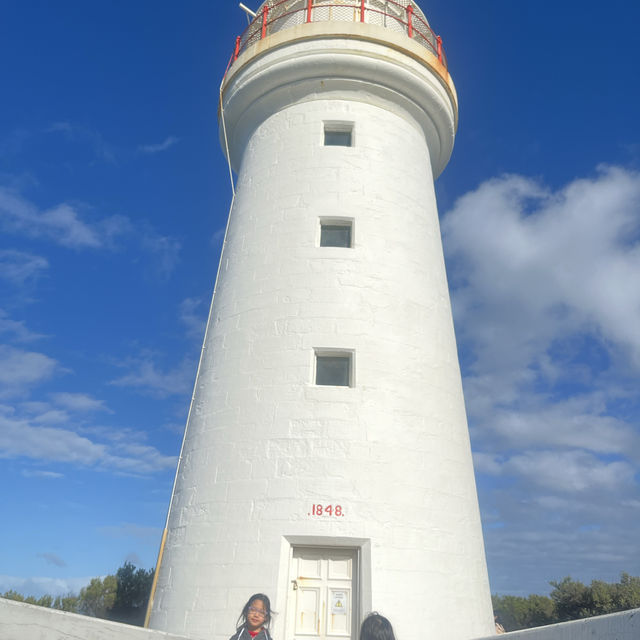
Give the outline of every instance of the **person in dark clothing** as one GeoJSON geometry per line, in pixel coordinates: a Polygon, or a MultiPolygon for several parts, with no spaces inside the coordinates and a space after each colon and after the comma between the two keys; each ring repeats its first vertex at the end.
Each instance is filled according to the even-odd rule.
{"type": "Polygon", "coordinates": [[[364,620],[361,626],[359,640],[395,640],[395,638],[392,626],[388,619],[376,612],[371,612],[364,620]]]}
{"type": "Polygon", "coordinates": [[[268,629],[271,619],[271,609],[269,597],[264,594],[259,593],[251,596],[243,608],[237,622],[237,626],[235,634],[229,640],[272,640],[268,629]]]}

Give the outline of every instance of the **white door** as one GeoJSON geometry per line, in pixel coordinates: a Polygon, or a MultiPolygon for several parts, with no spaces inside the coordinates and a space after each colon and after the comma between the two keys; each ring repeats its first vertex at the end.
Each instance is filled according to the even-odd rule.
{"type": "Polygon", "coordinates": [[[357,551],[353,549],[305,547],[294,547],[292,557],[287,605],[285,640],[355,640],[357,635],[355,627],[358,617],[354,607],[357,602],[357,551]]]}

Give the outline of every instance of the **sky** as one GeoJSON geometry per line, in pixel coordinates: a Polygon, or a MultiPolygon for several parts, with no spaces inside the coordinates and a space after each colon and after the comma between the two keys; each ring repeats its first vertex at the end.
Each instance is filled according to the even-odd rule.
{"type": "MultiPolygon", "coordinates": [[[[0,27],[0,333],[0,587],[35,595],[76,592],[93,577],[114,573],[126,560],[145,568],[154,567],[165,520],[231,197],[227,167],[218,142],[216,114],[219,85],[236,37],[246,26],[246,18],[233,0],[62,2],[3,0],[0,27]]],[[[637,28],[640,6],[624,1],[424,0],[420,5],[443,42],[460,101],[460,123],[452,159],[436,185],[483,524],[491,591],[501,594],[549,593],[549,581],[563,579],[618,581],[622,571],[640,576],[640,172],[640,145],[637,28]]]]}

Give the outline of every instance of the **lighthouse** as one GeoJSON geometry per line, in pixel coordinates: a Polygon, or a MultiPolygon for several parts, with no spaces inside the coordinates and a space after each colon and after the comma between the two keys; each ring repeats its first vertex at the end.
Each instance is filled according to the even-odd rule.
{"type": "Polygon", "coordinates": [[[259,591],[270,596],[275,614],[271,632],[276,640],[356,640],[362,617],[375,609],[391,619],[399,640],[415,636],[461,640],[493,634],[493,619],[473,468],[433,182],[446,166],[452,151],[458,116],[457,97],[441,44],[418,5],[408,0],[270,0],[259,7],[245,34],[230,43],[231,59],[222,84],[218,115],[222,145],[237,181],[159,560],[149,626],[196,639],[227,640],[246,598],[259,591]]]}

